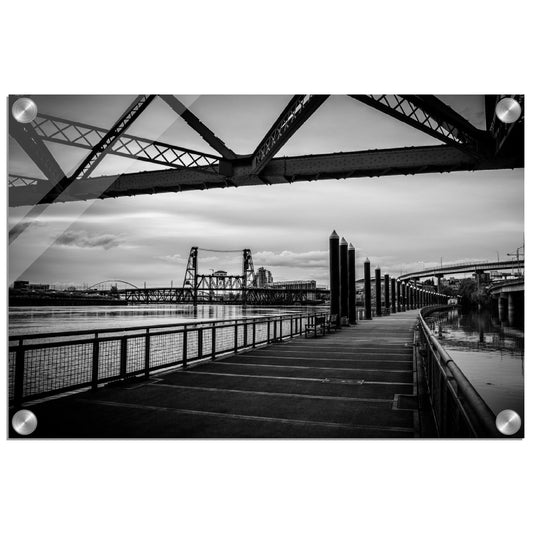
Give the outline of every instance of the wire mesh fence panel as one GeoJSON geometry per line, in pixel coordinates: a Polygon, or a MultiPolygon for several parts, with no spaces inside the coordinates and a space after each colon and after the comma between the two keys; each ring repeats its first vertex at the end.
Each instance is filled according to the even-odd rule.
{"type": "Polygon", "coordinates": [[[212,352],[212,329],[203,329],[202,334],[202,356],[209,356],[212,352]]]}
{"type": "Polygon", "coordinates": [[[292,320],[289,318],[287,319],[282,319],[281,322],[282,326],[282,330],[281,331],[283,336],[289,336],[291,332],[291,324],[292,320]]]}
{"type": "Polygon", "coordinates": [[[240,348],[244,347],[244,325],[242,324],[237,326],[237,347],[240,348]]]}
{"type": "Polygon", "coordinates": [[[246,328],[247,345],[249,346],[252,345],[253,339],[253,324],[250,323],[245,326],[246,328]]]}
{"type": "Polygon", "coordinates": [[[128,339],[127,348],[127,359],[126,372],[129,373],[138,372],[143,370],[145,365],[145,349],[146,341],[145,337],[135,337],[128,339]]]}
{"type": "MultiPolygon", "coordinates": [[[[150,338],[150,365],[152,368],[167,364],[177,363],[181,361],[183,356],[183,331],[173,333],[152,335],[150,338]]],[[[188,353],[190,354],[189,348],[190,338],[189,334],[188,341],[188,353]]]]}
{"type": "Polygon", "coordinates": [[[100,339],[99,344],[98,378],[99,379],[118,378],[120,374],[120,340],[110,340],[100,339]]]}
{"type": "Polygon", "coordinates": [[[49,347],[43,346],[32,349],[26,349],[25,354],[23,388],[23,393],[25,397],[37,395],[74,386],[88,384],[92,375],[92,343],[49,347]]]}
{"type": "Polygon", "coordinates": [[[188,358],[191,359],[197,358],[199,356],[198,351],[198,332],[193,329],[189,330],[188,329],[187,346],[187,350],[188,358]]]}
{"type": "Polygon", "coordinates": [[[216,334],[216,352],[223,352],[232,350],[234,348],[235,336],[235,329],[233,325],[227,325],[229,326],[218,327],[216,334]]]}
{"type": "Polygon", "coordinates": [[[268,327],[268,323],[256,323],[256,343],[266,342],[267,338],[268,327]]]}

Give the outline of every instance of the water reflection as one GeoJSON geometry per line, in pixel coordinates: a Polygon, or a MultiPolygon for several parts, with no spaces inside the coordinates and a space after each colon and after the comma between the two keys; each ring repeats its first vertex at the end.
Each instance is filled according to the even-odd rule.
{"type": "Polygon", "coordinates": [[[250,307],[244,308],[238,305],[200,305],[196,308],[191,305],[137,305],[133,306],[75,306],[9,307],[9,335],[24,333],[28,334],[91,329],[135,326],[156,324],[179,323],[197,320],[226,319],[240,318],[246,316],[261,316],[309,312],[319,308],[299,306],[278,308],[260,307],[250,307]]]}
{"type": "Polygon", "coordinates": [[[458,365],[466,376],[496,414],[505,409],[512,409],[518,412],[523,420],[524,406],[524,332],[519,329],[502,326],[497,317],[487,310],[465,312],[455,309],[447,312],[437,314],[429,318],[430,326],[442,345],[458,365]]]}

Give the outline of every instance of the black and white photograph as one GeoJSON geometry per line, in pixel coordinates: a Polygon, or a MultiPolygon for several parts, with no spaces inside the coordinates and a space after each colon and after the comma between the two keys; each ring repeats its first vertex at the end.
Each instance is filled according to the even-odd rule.
{"type": "Polygon", "coordinates": [[[524,96],[519,94],[445,95],[420,94],[174,95],[72,95],[9,95],[9,370],[10,438],[519,438],[524,436],[524,96]]]}
{"type": "Polygon", "coordinates": [[[5,355],[1,372],[4,436],[0,443],[1,512],[4,531],[51,533],[146,532],[225,533],[492,533],[529,531],[533,516],[529,499],[533,475],[528,359],[532,303],[526,280],[532,223],[530,166],[532,146],[526,104],[531,94],[531,25],[527,3],[404,0],[255,3],[243,0],[180,2],[30,0],[0,4],[4,157],[2,314],[5,355]]]}

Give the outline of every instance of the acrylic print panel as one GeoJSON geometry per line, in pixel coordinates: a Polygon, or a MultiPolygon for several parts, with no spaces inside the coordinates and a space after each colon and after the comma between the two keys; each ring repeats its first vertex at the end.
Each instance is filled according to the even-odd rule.
{"type": "Polygon", "coordinates": [[[154,438],[516,438],[524,435],[524,220],[523,203],[524,97],[519,95],[34,95],[9,97],[9,397],[11,438],[105,437],[154,438]]]}

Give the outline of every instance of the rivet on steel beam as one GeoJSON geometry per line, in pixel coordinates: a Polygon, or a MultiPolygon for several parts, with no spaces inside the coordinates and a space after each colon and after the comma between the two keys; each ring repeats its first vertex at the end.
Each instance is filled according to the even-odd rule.
{"type": "Polygon", "coordinates": [[[34,432],[37,426],[37,418],[33,412],[29,410],[23,409],[18,411],[13,415],[12,420],[12,426],[15,431],[19,434],[25,436],[29,435],[34,432]]]}
{"type": "Polygon", "coordinates": [[[12,107],[12,114],[15,119],[20,123],[30,123],[36,118],[38,111],[37,105],[32,99],[28,98],[18,98],[14,103],[12,107]]]}
{"type": "Polygon", "coordinates": [[[507,435],[513,435],[520,429],[521,425],[521,419],[518,413],[512,410],[503,410],[497,415],[496,420],[496,424],[497,428],[502,434],[507,435]]]}
{"type": "Polygon", "coordinates": [[[500,100],[497,104],[495,110],[497,116],[500,121],[507,124],[513,123],[517,121],[520,117],[522,113],[521,107],[517,100],[511,97],[507,97],[500,100]]]}

